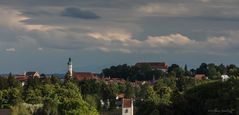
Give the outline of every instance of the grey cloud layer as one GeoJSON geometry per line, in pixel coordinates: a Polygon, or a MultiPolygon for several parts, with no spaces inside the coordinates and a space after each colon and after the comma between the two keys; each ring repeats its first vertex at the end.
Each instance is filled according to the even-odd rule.
{"type": "Polygon", "coordinates": [[[101,17],[99,16],[93,12],[79,9],[80,8],[70,7],[69,8],[65,8],[63,12],[60,14],[63,16],[75,18],[90,19],[97,19],[101,17]]]}
{"type": "MultiPolygon", "coordinates": [[[[19,35],[29,37],[43,45],[50,47],[64,49],[70,49],[74,48],[78,49],[78,46],[73,43],[82,44],[79,48],[83,48],[86,43],[90,46],[98,47],[104,51],[109,51],[110,47],[114,47],[116,49],[119,47],[125,47],[133,41],[139,43],[144,47],[145,46],[143,42],[149,43],[154,47],[158,45],[157,43],[161,43],[160,45],[170,47],[169,44],[164,45],[162,41],[163,39],[170,40],[166,37],[161,38],[166,35],[172,36],[176,33],[184,34],[185,31],[197,31],[199,30],[190,30],[195,25],[193,20],[204,19],[200,23],[212,20],[222,21],[222,25],[225,26],[224,21],[229,21],[233,20],[237,25],[237,15],[232,13],[233,16],[227,17],[231,13],[227,13],[233,8],[237,9],[234,4],[239,2],[235,1],[224,1],[218,2],[212,0],[192,1],[191,2],[184,0],[175,2],[171,1],[139,1],[134,4],[130,3],[133,1],[123,1],[109,2],[103,1],[98,4],[100,2],[94,1],[89,2],[89,7],[86,5],[82,7],[86,10],[83,10],[75,6],[88,3],[84,1],[74,1],[67,2],[63,0],[59,0],[57,4],[53,4],[57,1],[52,1],[48,2],[43,0],[36,4],[36,1],[28,2],[22,2],[19,6],[12,10],[13,12],[9,18],[23,18],[14,22],[19,28],[23,28],[27,30],[27,32],[19,32],[20,29],[11,33],[18,33],[18,35],[11,34],[7,34],[9,30],[1,28],[4,37],[3,40],[17,39],[19,35]],[[177,19],[182,20],[184,18],[193,22],[184,22],[193,25],[186,26],[186,28],[182,25],[182,30],[172,26],[167,27],[171,22],[169,21],[165,23],[160,23],[163,17],[171,19],[177,19]],[[70,19],[61,18],[61,16],[74,18],[87,19],[100,19],[100,14],[104,15],[103,19],[89,22],[85,21],[78,21],[70,19]],[[160,20],[153,22],[153,25],[159,25],[157,26],[146,26],[151,24],[151,21],[148,21],[147,17],[155,17],[160,20]],[[29,4],[38,5],[34,10],[29,11],[30,8],[25,9],[20,6],[31,5],[29,4]],[[128,3],[126,10],[121,10],[129,12],[122,12],[116,9],[121,9],[120,5],[128,3]],[[106,26],[117,31],[101,31],[106,26]],[[119,12],[117,14],[110,12],[111,10],[119,12]],[[146,35],[142,37],[137,37],[142,33],[146,35]],[[161,30],[160,26],[160,25],[166,25],[161,30]],[[123,34],[130,35],[127,39],[123,34]],[[176,31],[169,32],[176,28],[176,31]],[[107,7],[107,5],[111,5],[113,7],[107,7]],[[91,9],[99,13],[92,12],[91,9]],[[18,13],[21,13],[22,17],[20,17],[18,13]],[[100,39],[95,36],[101,36],[100,39]],[[66,47],[71,43],[70,47],[66,47]],[[123,18],[117,17],[118,15],[123,18]],[[13,36],[8,38],[9,35],[13,36]],[[104,7],[103,3],[106,3],[104,7]],[[74,7],[70,6],[74,4],[74,7]],[[217,14],[213,13],[217,11],[217,14]],[[207,10],[211,12],[206,12],[207,10]],[[100,44],[99,46],[95,44],[100,44]],[[157,30],[158,27],[160,30],[157,30]],[[130,17],[123,17],[128,16],[130,17]]],[[[10,6],[14,6],[18,1],[12,1],[6,2],[4,3],[10,6]]],[[[131,49],[136,49],[140,47],[126,48],[127,52],[131,52],[131,49]]],[[[191,41],[195,41],[197,38],[190,34],[191,41]]],[[[177,41],[177,37],[168,42],[173,44],[173,40],[177,41]]],[[[219,36],[219,35],[211,33],[211,36],[219,36]]],[[[200,31],[205,29],[202,26],[200,31]]],[[[205,34],[205,31],[202,31],[201,34],[205,34]]],[[[172,23],[178,24],[177,21],[172,23]]],[[[225,31],[221,27],[221,31],[225,31]]],[[[229,26],[233,28],[230,31],[236,28],[229,26]]],[[[204,40],[207,40],[205,36],[204,40]]],[[[5,10],[12,9],[10,8],[5,10]]]]}
{"type": "Polygon", "coordinates": [[[165,55],[171,55],[177,52],[182,53],[181,58],[193,57],[192,53],[199,55],[201,54],[206,57],[212,54],[234,55],[239,48],[239,12],[239,0],[148,0],[116,0],[112,1],[106,0],[93,0],[89,1],[83,0],[23,0],[2,0],[0,3],[0,13],[1,17],[0,26],[0,52],[6,52],[17,53],[22,50],[46,52],[45,49],[52,50],[60,50],[63,55],[72,50],[76,55],[79,52],[89,53],[90,52],[97,53],[101,52],[119,56],[128,54],[130,56],[139,55],[143,58],[145,53],[157,57],[163,53],[165,55]]]}

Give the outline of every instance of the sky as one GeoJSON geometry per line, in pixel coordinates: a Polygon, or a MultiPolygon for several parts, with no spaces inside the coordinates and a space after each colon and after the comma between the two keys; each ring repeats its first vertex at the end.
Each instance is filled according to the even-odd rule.
{"type": "Polygon", "coordinates": [[[190,67],[197,67],[203,62],[221,64],[234,64],[239,65],[239,55],[238,51],[239,47],[239,0],[0,0],[0,73],[22,73],[26,71],[38,71],[41,73],[64,73],[68,70],[66,65],[69,57],[72,58],[74,71],[79,71],[100,72],[104,68],[111,66],[125,63],[131,65],[140,62],[162,61],[171,64],[176,63],[183,67],[185,63],[190,67]]]}

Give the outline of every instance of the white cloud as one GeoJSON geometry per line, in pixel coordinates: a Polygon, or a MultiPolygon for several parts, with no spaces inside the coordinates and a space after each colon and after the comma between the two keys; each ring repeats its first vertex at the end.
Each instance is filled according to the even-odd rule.
{"type": "Polygon", "coordinates": [[[127,53],[131,53],[132,46],[133,47],[139,46],[141,42],[139,40],[133,39],[131,33],[123,31],[117,31],[119,32],[114,31],[110,30],[112,31],[98,32],[92,32],[87,34],[89,37],[95,39],[94,41],[97,40],[99,44],[98,43],[99,47],[95,49],[98,49],[104,52],[116,52],[127,53]]]}
{"type": "Polygon", "coordinates": [[[122,33],[112,32],[102,33],[98,33],[94,32],[96,33],[90,33],[88,34],[89,36],[99,40],[111,41],[115,41],[113,40],[118,41],[124,42],[130,39],[131,37],[132,36],[128,33],[120,34],[122,33]]]}
{"type": "Polygon", "coordinates": [[[160,36],[148,36],[147,39],[143,40],[134,39],[128,32],[127,34],[121,33],[109,33],[105,34],[94,32],[96,33],[91,33],[87,35],[91,37],[92,37],[99,41],[103,41],[103,44],[98,44],[99,47],[95,49],[98,49],[104,52],[120,52],[125,53],[140,52],[159,53],[163,51],[167,51],[186,52],[197,52],[218,53],[222,52],[227,49],[231,47],[230,46],[235,39],[233,39],[229,37],[222,36],[216,37],[208,37],[207,39],[199,41],[196,40],[188,37],[179,33],[160,36]],[[115,42],[113,41],[121,41],[119,42],[113,43],[115,42]]]}
{"type": "Polygon", "coordinates": [[[111,52],[119,52],[128,54],[131,53],[130,49],[124,48],[112,48],[102,47],[97,48],[101,51],[108,53],[111,52]]]}
{"type": "Polygon", "coordinates": [[[155,47],[159,46],[159,48],[161,44],[163,46],[172,45],[185,45],[195,42],[195,41],[190,39],[186,36],[180,35],[182,34],[176,33],[178,34],[171,34],[167,36],[149,36],[147,40],[145,42],[149,44],[150,46],[155,47]]]}
{"type": "Polygon", "coordinates": [[[16,49],[14,48],[8,48],[4,50],[7,52],[16,52],[16,49]]]}
{"type": "Polygon", "coordinates": [[[96,32],[88,33],[88,36],[100,41],[104,41],[106,44],[111,45],[115,43],[116,41],[116,43],[120,43],[124,46],[126,47],[132,45],[139,45],[140,43],[140,41],[135,39],[132,39],[132,37],[131,33],[122,31],[107,31],[105,32],[96,32]]]}

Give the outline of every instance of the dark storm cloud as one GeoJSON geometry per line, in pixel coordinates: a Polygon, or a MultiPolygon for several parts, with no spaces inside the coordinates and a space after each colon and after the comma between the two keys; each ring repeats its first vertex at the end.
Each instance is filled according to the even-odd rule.
{"type": "Polygon", "coordinates": [[[82,10],[78,8],[72,7],[67,7],[69,8],[65,8],[63,12],[61,12],[61,16],[76,18],[87,19],[97,19],[101,17],[99,16],[95,13],[90,11],[84,10],[82,10]]]}

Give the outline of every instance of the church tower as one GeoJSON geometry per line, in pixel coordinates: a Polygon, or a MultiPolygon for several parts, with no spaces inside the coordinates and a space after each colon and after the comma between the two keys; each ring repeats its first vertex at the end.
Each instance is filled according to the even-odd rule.
{"type": "Polygon", "coordinates": [[[72,77],[73,75],[73,68],[71,58],[69,58],[68,64],[68,68],[69,76],[72,77]]]}

